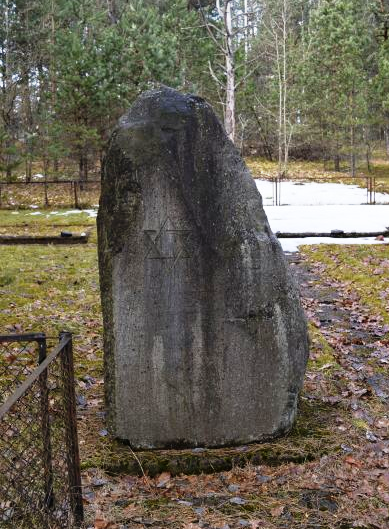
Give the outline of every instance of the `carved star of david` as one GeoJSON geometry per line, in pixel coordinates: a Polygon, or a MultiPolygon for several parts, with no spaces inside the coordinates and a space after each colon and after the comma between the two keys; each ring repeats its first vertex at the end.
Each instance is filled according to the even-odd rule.
{"type": "Polygon", "coordinates": [[[173,269],[180,259],[186,259],[190,257],[185,246],[191,233],[191,230],[185,229],[177,229],[169,217],[168,216],[162,224],[159,230],[144,230],[147,240],[149,246],[146,255],[146,259],[157,259],[170,261],[170,269],[173,269]],[[164,237],[173,233],[174,239],[173,253],[169,255],[166,254],[163,247],[164,237]]]}

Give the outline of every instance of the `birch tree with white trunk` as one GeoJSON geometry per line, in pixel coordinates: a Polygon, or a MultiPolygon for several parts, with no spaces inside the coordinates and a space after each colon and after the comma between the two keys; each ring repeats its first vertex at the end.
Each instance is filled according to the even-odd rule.
{"type": "Polygon", "coordinates": [[[250,0],[216,0],[211,12],[205,10],[203,1],[197,0],[196,5],[208,34],[223,58],[224,64],[219,66],[224,75],[220,76],[216,73],[213,65],[209,63],[210,74],[219,87],[224,93],[223,111],[224,117],[224,124],[228,137],[234,142],[236,138],[236,90],[250,74],[249,61],[249,41],[254,32],[255,17],[258,7],[258,2],[250,0]],[[244,71],[237,82],[236,52],[239,46],[244,46],[244,64],[240,65],[244,71]]]}
{"type": "Polygon", "coordinates": [[[296,122],[294,105],[290,99],[292,59],[291,40],[292,29],[291,18],[297,4],[297,0],[269,0],[264,6],[264,10],[259,30],[258,47],[258,59],[267,63],[265,84],[269,85],[268,100],[262,100],[259,96],[256,103],[261,109],[261,113],[266,112],[274,121],[277,130],[276,137],[278,156],[278,174],[275,184],[274,196],[276,206],[280,201],[281,180],[287,176],[290,146],[296,122]]]}

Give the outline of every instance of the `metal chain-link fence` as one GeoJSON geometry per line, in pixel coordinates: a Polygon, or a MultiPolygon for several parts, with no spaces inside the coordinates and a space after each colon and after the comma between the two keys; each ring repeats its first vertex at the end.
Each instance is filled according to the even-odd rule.
{"type": "Polygon", "coordinates": [[[78,527],[82,524],[83,514],[77,432],[71,333],[62,333],[58,344],[46,357],[46,337],[42,334],[0,336],[0,528],[37,529],[57,529],[78,527]]]}

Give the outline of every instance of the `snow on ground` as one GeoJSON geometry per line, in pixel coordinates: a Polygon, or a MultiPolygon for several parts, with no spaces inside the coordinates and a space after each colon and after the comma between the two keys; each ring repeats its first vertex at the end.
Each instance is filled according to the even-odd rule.
{"type": "Polygon", "coordinates": [[[279,239],[284,252],[296,252],[299,250],[299,246],[304,245],[332,244],[346,244],[350,245],[359,244],[388,244],[388,240],[384,241],[377,241],[374,237],[358,238],[341,238],[321,237],[323,238],[315,237],[309,237],[305,238],[301,238],[279,239]]]}
{"type": "Polygon", "coordinates": [[[271,227],[274,232],[280,231],[285,232],[329,232],[337,229],[349,232],[355,231],[364,232],[384,231],[389,224],[389,205],[371,205],[337,206],[332,205],[328,206],[265,206],[265,210],[269,220],[271,227]]]}
{"type": "MultiPolygon", "coordinates": [[[[367,190],[354,185],[332,183],[321,183],[311,182],[305,183],[289,181],[281,183],[280,192],[281,205],[299,205],[360,204],[367,203],[367,190]]],[[[273,205],[274,183],[266,180],[255,179],[255,183],[262,196],[264,205],[273,205]]],[[[384,193],[376,193],[376,203],[389,203],[389,195],[384,193]]]]}
{"type": "MultiPolygon", "coordinates": [[[[281,200],[284,206],[272,206],[273,186],[272,182],[256,179],[256,184],[262,196],[265,210],[273,232],[329,232],[333,230],[368,232],[385,231],[389,226],[389,194],[376,193],[376,201],[386,203],[387,205],[366,205],[366,190],[353,185],[330,183],[310,183],[282,182],[281,187],[281,200]]],[[[383,244],[382,240],[377,242],[374,237],[358,238],[312,238],[305,238],[279,239],[284,250],[289,252],[298,251],[298,246],[305,244],[318,244],[322,243],[337,244],[383,244]]],[[[53,211],[48,215],[58,215],[65,216],[78,213],[86,213],[91,217],[97,217],[97,205],[93,209],[79,210],[53,211]]],[[[42,212],[36,211],[29,215],[38,215],[42,212]]]]}
{"type": "Polygon", "coordinates": [[[54,211],[49,214],[51,215],[66,216],[81,213],[87,213],[89,217],[97,217],[97,210],[95,209],[86,209],[82,210],[76,209],[74,210],[68,210],[60,212],[54,211]]]}
{"type": "MultiPolygon", "coordinates": [[[[262,195],[268,219],[273,232],[329,232],[336,229],[348,232],[356,231],[363,232],[385,231],[389,225],[389,205],[366,205],[366,190],[350,185],[327,183],[307,183],[303,185],[296,185],[292,182],[283,182],[281,190],[282,203],[294,205],[280,206],[272,206],[272,183],[261,180],[256,180],[256,185],[262,195]],[[322,205],[328,203],[333,205],[322,205]],[[343,205],[348,203],[353,205],[343,205]]],[[[373,237],[367,238],[314,238],[279,239],[283,249],[290,252],[297,251],[299,246],[303,244],[318,244],[322,243],[339,244],[383,244],[373,237]]],[[[389,195],[383,194],[377,194],[376,201],[389,202],[389,195]]]]}

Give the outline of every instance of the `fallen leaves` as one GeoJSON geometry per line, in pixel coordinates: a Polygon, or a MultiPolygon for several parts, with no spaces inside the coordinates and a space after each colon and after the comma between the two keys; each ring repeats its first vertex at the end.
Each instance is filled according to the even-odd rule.
{"type": "Polygon", "coordinates": [[[363,466],[361,462],[360,461],[355,459],[355,458],[351,456],[348,456],[344,459],[347,464],[353,465],[359,468],[360,468],[363,466]]]}
{"type": "Polygon", "coordinates": [[[166,472],[164,472],[159,475],[156,486],[158,487],[156,488],[165,488],[169,486],[169,484],[171,477],[170,473],[166,472]]]}
{"type": "Polygon", "coordinates": [[[277,517],[281,516],[284,512],[285,508],[284,506],[279,506],[270,510],[270,513],[272,517],[277,517]]]}

